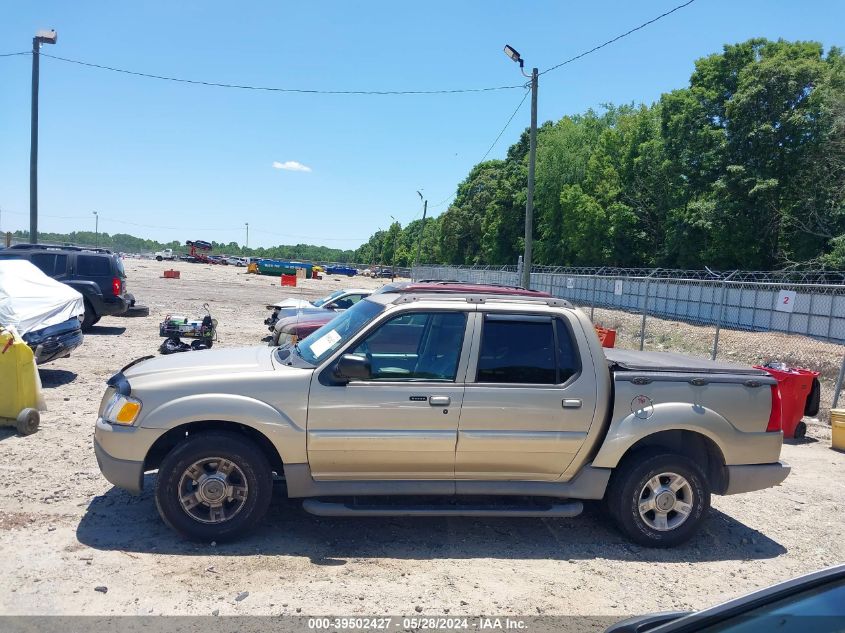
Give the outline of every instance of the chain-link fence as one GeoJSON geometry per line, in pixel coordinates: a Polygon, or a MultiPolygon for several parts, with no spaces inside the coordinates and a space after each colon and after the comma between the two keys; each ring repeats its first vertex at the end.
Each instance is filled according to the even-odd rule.
{"type": "MultiPolygon", "coordinates": [[[[568,300],[588,312],[594,323],[617,331],[617,347],[662,351],[674,351],[714,359],[718,358],[751,365],[779,362],[819,372],[821,387],[821,419],[828,420],[830,407],[844,404],[839,398],[845,371],[845,272],[814,271],[762,272],[735,271],[726,273],[656,269],[638,269],[534,267],[531,274],[531,287],[568,300]]],[[[413,279],[434,279],[517,286],[520,275],[515,266],[490,267],[420,266],[413,269],[413,279]]]]}

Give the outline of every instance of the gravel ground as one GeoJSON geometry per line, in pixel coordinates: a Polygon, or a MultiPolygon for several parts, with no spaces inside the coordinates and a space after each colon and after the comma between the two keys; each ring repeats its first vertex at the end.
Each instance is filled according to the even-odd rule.
{"type": "MultiPolygon", "coordinates": [[[[160,342],[156,325],[168,312],[200,315],[205,301],[219,322],[220,347],[256,343],[264,336],[265,304],[291,293],[270,278],[243,274],[243,269],[181,264],[182,280],[162,279],[167,263],[126,260],[130,290],[152,310],[149,318],[104,318],[72,357],[49,364],[41,373],[48,405],[38,434],[20,438],[9,429],[0,429],[0,465],[8,483],[0,489],[0,564],[5,590],[0,593],[0,614],[401,614],[596,615],[620,617],[652,611],[699,608],[796,575],[845,561],[845,542],[840,536],[845,519],[845,456],[830,449],[830,428],[812,426],[809,440],[784,446],[783,457],[794,466],[793,474],[778,488],[732,497],[714,497],[714,511],[697,538],[686,546],[666,551],[639,548],[623,539],[594,507],[576,519],[321,519],[304,513],[297,502],[278,499],[258,531],[239,543],[219,546],[181,542],[159,521],[149,489],[137,498],[111,487],[99,474],[92,448],[93,425],[105,380],[126,362],[155,352],[160,342]]],[[[328,279],[306,282],[295,291],[311,298],[348,285],[379,285],[373,280],[328,279]]]]}

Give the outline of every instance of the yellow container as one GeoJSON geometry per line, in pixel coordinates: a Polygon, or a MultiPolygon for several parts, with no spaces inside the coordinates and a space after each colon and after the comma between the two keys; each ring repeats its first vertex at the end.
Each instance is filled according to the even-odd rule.
{"type": "Polygon", "coordinates": [[[39,382],[33,352],[17,333],[7,329],[0,329],[0,392],[0,425],[15,425],[20,433],[25,435],[34,432],[37,428],[39,420],[38,408],[39,400],[39,382]]]}
{"type": "Polygon", "coordinates": [[[832,409],[830,413],[832,432],[832,447],[837,450],[845,451],[845,409],[832,409]]]}

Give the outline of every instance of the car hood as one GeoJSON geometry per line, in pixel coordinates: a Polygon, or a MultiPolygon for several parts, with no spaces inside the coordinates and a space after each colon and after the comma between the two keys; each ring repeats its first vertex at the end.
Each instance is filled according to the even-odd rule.
{"type": "Polygon", "coordinates": [[[131,383],[133,379],[142,379],[149,376],[158,379],[174,378],[183,375],[203,376],[246,373],[273,370],[272,355],[273,349],[265,346],[246,347],[188,351],[149,359],[138,363],[125,370],[124,375],[131,383]]]}
{"type": "Polygon", "coordinates": [[[294,298],[288,298],[267,306],[268,309],[283,308],[316,308],[313,304],[307,300],[294,298]]]}

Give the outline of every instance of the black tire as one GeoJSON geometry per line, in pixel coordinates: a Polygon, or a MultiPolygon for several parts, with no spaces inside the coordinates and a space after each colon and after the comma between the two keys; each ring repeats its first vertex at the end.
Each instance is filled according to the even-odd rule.
{"type": "Polygon", "coordinates": [[[796,425],[793,435],[793,439],[804,439],[806,435],[807,427],[805,423],[802,421],[796,425]]]}
{"type": "Polygon", "coordinates": [[[93,307],[86,298],[84,301],[84,308],[85,310],[81,328],[83,332],[88,332],[99,319],[98,315],[94,311],[93,307]]]}
{"type": "Polygon", "coordinates": [[[241,537],[254,527],[266,513],[272,496],[272,471],[263,453],[250,441],[232,433],[218,432],[209,432],[191,436],[165,456],[159,468],[155,489],[155,502],[160,515],[166,524],[184,538],[207,542],[214,541],[221,542],[241,537]],[[180,482],[187,469],[200,460],[216,457],[231,461],[243,475],[248,492],[240,508],[232,517],[216,523],[205,523],[191,516],[180,501],[180,482]]]}
{"type": "Polygon", "coordinates": [[[40,423],[40,414],[36,409],[28,408],[24,408],[18,415],[16,419],[16,429],[19,435],[24,436],[30,435],[36,432],[40,423]]]}
{"type": "Polygon", "coordinates": [[[668,453],[663,449],[647,449],[636,452],[625,458],[612,475],[606,498],[608,510],[621,531],[632,540],[639,544],[652,547],[670,547],[685,542],[695,534],[710,506],[710,487],[706,477],[698,465],[686,456],[668,453]],[[671,526],[672,522],[680,519],[680,515],[674,510],[667,513],[668,521],[666,530],[655,529],[656,514],[653,510],[645,513],[650,516],[651,525],[641,516],[639,508],[640,502],[648,498],[643,496],[651,479],[664,473],[678,475],[686,480],[688,486],[680,490],[679,500],[684,501],[683,496],[691,495],[691,509],[685,520],[680,521],[676,527],[671,526]]]}
{"type": "Polygon", "coordinates": [[[162,256],[156,256],[156,261],[160,262],[164,260],[163,259],[162,256]]]}

